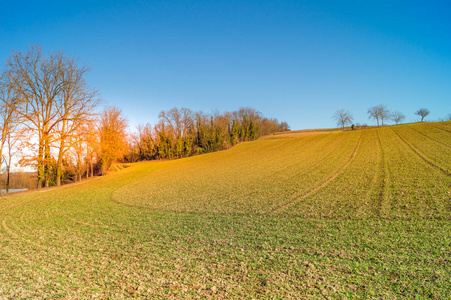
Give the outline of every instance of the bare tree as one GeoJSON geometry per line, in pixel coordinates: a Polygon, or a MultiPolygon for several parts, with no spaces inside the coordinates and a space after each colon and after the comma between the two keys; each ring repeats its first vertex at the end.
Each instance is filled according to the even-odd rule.
{"type": "Polygon", "coordinates": [[[5,143],[7,151],[6,155],[1,156],[5,162],[6,168],[7,178],[6,176],[5,188],[7,194],[9,191],[10,186],[11,170],[12,158],[17,155],[20,151],[20,148],[17,147],[18,142],[20,142],[20,140],[23,136],[20,130],[18,130],[15,128],[16,129],[8,133],[6,139],[6,143],[5,143]]]}
{"type": "Polygon", "coordinates": [[[14,51],[7,62],[7,70],[11,83],[21,102],[17,112],[20,117],[24,120],[23,125],[34,135],[37,140],[38,147],[35,159],[37,165],[38,177],[37,184],[39,189],[43,184],[48,187],[53,170],[53,148],[58,149],[58,156],[56,166],[56,176],[57,184],[60,185],[62,158],[65,153],[72,145],[68,143],[69,138],[83,122],[92,116],[92,112],[97,104],[97,92],[88,87],[84,78],[89,68],[72,58],[66,56],[61,52],[54,52],[49,55],[45,55],[40,46],[32,46],[24,53],[14,51]]]}
{"type": "Polygon", "coordinates": [[[385,119],[389,118],[390,114],[390,113],[386,107],[386,106],[381,104],[381,105],[370,107],[368,110],[369,117],[370,119],[374,119],[378,122],[377,123],[378,128],[380,125],[380,120],[381,122],[383,127],[384,123],[384,119],[385,119]]]}
{"type": "Polygon", "coordinates": [[[230,139],[231,127],[232,113],[228,112],[221,113],[217,111],[213,113],[213,126],[215,130],[216,139],[218,140],[218,149],[226,149],[229,147],[230,139]]]}
{"type": "Polygon", "coordinates": [[[379,112],[376,106],[375,106],[368,108],[369,119],[375,119],[377,122],[377,126],[380,126],[379,122],[380,118],[379,112]]]}
{"type": "MultiPolygon", "coordinates": [[[[11,145],[11,135],[14,134],[18,127],[20,120],[17,110],[20,103],[20,98],[16,90],[14,89],[13,80],[11,80],[11,73],[4,71],[0,76],[0,140],[0,158],[3,157],[2,154],[5,144],[11,145]]],[[[9,173],[9,165],[7,161],[5,161],[7,165],[7,169],[9,173]]],[[[16,140],[13,138],[14,142],[16,140]]]]}
{"type": "Polygon", "coordinates": [[[289,131],[290,129],[290,127],[287,122],[283,121],[281,122],[280,123],[278,127],[278,130],[276,130],[282,132],[286,131],[289,131]]]}
{"type": "Polygon", "coordinates": [[[260,132],[259,135],[262,136],[272,134],[278,130],[279,123],[277,119],[273,119],[263,118],[261,122],[260,132]]]}
{"type": "Polygon", "coordinates": [[[187,138],[191,130],[192,131],[193,130],[194,120],[194,114],[192,110],[188,108],[182,107],[180,110],[181,115],[182,135],[183,138],[187,138]]]}
{"type": "Polygon", "coordinates": [[[134,143],[136,145],[139,159],[144,160],[150,160],[154,156],[155,152],[155,143],[154,138],[152,135],[153,130],[151,125],[148,123],[144,125],[139,124],[137,127],[137,133],[133,135],[134,143]]]}
{"type": "Polygon", "coordinates": [[[61,183],[62,165],[64,154],[72,147],[80,145],[83,140],[85,135],[80,135],[80,129],[87,126],[82,132],[93,130],[94,126],[93,121],[95,115],[94,111],[99,102],[98,97],[98,92],[90,88],[84,80],[85,73],[90,69],[86,66],[77,66],[77,62],[73,59],[67,59],[67,69],[62,75],[62,80],[66,83],[62,86],[60,95],[56,104],[58,122],[55,128],[55,138],[58,151],[56,170],[56,183],[59,187],[61,183]]]}
{"type": "Polygon", "coordinates": [[[182,132],[182,118],[178,108],[174,107],[168,111],[161,111],[158,118],[162,119],[165,124],[166,128],[171,131],[172,135],[176,138],[181,136],[182,132]]]}
{"type": "Polygon", "coordinates": [[[99,131],[100,141],[100,158],[99,162],[101,167],[102,174],[104,174],[111,166],[114,161],[122,157],[127,149],[127,137],[126,130],[128,126],[127,124],[127,120],[123,117],[120,109],[112,107],[105,108],[100,117],[99,131]]]}
{"type": "Polygon", "coordinates": [[[402,113],[398,111],[396,111],[391,114],[391,119],[397,124],[398,124],[404,120],[405,119],[405,115],[402,113]]]}
{"type": "Polygon", "coordinates": [[[86,149],[87,171],[87,177],[94,177],[94,165],[96,158],[100,158],[100,143],[98,131],[91,129],[98,125],[98,121],[93,120],[91,126],[87,125],[88,129],[84,131],[84,140],[86,144],[86,149]]]}
{"type": "Polygon", "coordinates": [[[429,110],[425,108],[423,108],[419,109],[419,110],[415,112],[415,114],[421,117],[421,121],[422,123],[424,119],[428,114],[429,116],[430,111],[429,110]]]}
{"type": "MultiPolygon", "coordinates": [[[[77,141],[70,149],[72,149],[74,160],[75,158],[76,174],[76,179],[77,181],[81,181],[83,173],[84,161],[83,157],[86,152],[87,152],[86,145],[86,137],[90,129],[87,125],[82,127],[78,127],[76,131],[76,132],[78,136],[77,137],[73,137],[73,139],[77,141]]],[[[86,170],[88,174],[88,166],[86,166],[86,170]]]]}
{"type": "Polygon", "coordinates": [[[451,113],[450,113],[446,116],[445,121],[451,121],[451,113]]]}
{"type": "Polygon", "coordinates": [[[183,108],[179,109],[175,107],[167,111],[160,111],[159,117],[164,125],[160,128],[164,128],[167,132],[167,138],[166,143],[171,149],[175,149],[177,157],[182,157],[190,154],[191,150],[191,142],[188,134],[194,132],[194,114],[189,108],[183,108]]]}
{"type": "Polygon", "coordinates": [[[338,126],[342,126],[343,131],[344,131],[345,125],[353,123],[352,122],[353,118],[349,111],[347,111],[343,109],[338,109],[333,117],[336,121],[338,126]]]}
{"type": "Polygon", "coordinates": [[[246,141],[256,139],[260,130],[260,121],[262,118],[262,114],[256,110],[252,108],[248,107],[242,107],[236,112],[236,116],[241,127],[243,132],[242,131],[241,139],[246,141]]]}
{"type": "Polygon", "coordinates": [[[48,187],[50,168],[50,147],[51,133],[53,128],[57,123],[57,112],[55,108],[55,103],[60,92],[63,84],[61,80],[61,76],[64,69],[64,56],[60,53],[54,53],[48,58],[45,57],[41,48],[37,46],[32,46],[26,53],[16,52],[12,54],[8,62],[9,71],[11,72],[14,86],[24,103],[18,111],[20,115],[28,121],[24,124],[38,136],[38,151],[37,160],[38,178],[37,183],[39,189],[44,181],[48,187]]]}
{"type": "Polygon", "coordinates": [[[379,112],[381,120],[382,126],[384,126],[384,119],[386,119],[390,118],[390,112],[386,107],[385,105],[379,105],[378,108],[379,108],[379,112]]]}

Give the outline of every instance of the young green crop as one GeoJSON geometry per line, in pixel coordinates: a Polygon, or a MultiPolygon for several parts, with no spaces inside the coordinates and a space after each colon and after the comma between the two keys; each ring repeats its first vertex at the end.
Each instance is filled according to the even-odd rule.
{"type": "Polygon", "coordinates": [[[0,199],[0,298],[79,298],[119,299],[136,297],[140,299],[165,298],[240,299],[367,298],[390,299],[432,298],[443,299],[449,295],[451,242],[451,176],[445,172],[449,169],[450,122],[405,125],[355,131],[291,135],[285,139],[268,139],[240,144],[230,150],[172,161],[133,164],[119,172],[71,186],[0,199]]]}

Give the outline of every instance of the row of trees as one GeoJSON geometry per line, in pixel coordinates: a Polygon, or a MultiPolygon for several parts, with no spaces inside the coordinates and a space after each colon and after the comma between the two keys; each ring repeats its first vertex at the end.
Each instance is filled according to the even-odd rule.
{"type": "Polygon", "coordinates": [[[56,52],[46,55],[39,46],[32,46],[25,52],[13,52],[0,74],[0,156],[7,172],[6,186],[8,187],[10,169],[13,155],[20,156],[20,165],[31,166],[37,170],[37,187],[61,185],[63,181],[80,180],[82,176],[90,177],[97,173],[103,173],[110,168],[114,161],[129,161],[179,158],[228,148],[239,142],[253,140],[263,135],[290,129],[286,122],[279,123],[276,119],[265,118],[256,110],[249,108],[243,108],[235,112],[207,114],[200,112],[194,112],[187,108],[174,108],[160,113],[158,122],[154,127],[149,124],[138,127],[137,134],[129,134],[127,121],[118,108],[106,107],[101,113],[97,113],[100,103],[98,91],[88,86],[85,79],[89,67],[74,58],[65,56],[62,52],[56,52]]]}
{"type": "MultiPolygon", "coordinates": [[[[369,119],[373,119],[377,122],[377,126],[384,126],[384,121],[391,120],[398,124],[402,123],[406,117],[403,113],[398,111],[390,112],[385,105],[377,105],[369,108],[367,112],[369,116],[369,119]]],[[[353,116],[349,111],[342,109],[337,110],[333,117],[336,122],[338,126],[340,126],[344,129],[346,125],[351,125],[353,121],[353,116]]],[[[429,115],[430,111],[426,108],[422,108],[415,112],[415,115],[421,116],[421,122],[423,122],[425,117],[429,115]]]]}
{"type": "Polygon", "coordinates": [[[240,142],[254,140],[263,135],[271,134],[277,131],[285,131],[290,129],[286,122],[279,123],[276,119],[270,119],[263,117],[261,113],[251,108],[242,108],[237,111],[220,113],[206,114],[202,112],[194,112],[188,108],[174,109],[160,112],[158,122],[154,127],[149,124],[138,126],[138,132],[132,136],[132,143],[129,147],[129,152],[126,156],[127,161],[180,158],[203,153],[226,149],[240,142]]]}
{"type": "Polygon", "coordinates": [[[81,145],[82,139],[89,133],[95,118],[94,111],[98,104],[98,92],[88,86],[85,80],[85,75],[90,69],[73,58],[67,57],[61,52],[54,52],[47,57],[39,46],[34,46],[29,48],[27,52],[13,52],[0,76],[0,124],[1,128],[0,155],[6,163],[8,174],[10,169],[12,153],[10,149],[25,149],[21,162],[24,165],[31,165],[37,168],[37,187],[49,186],[51,182],[61,183],[63,165],[68,163],[67,157],[69,153],[81,145]],[[8,159],[3,154],[6,144],[9,150],[8,159]]]}

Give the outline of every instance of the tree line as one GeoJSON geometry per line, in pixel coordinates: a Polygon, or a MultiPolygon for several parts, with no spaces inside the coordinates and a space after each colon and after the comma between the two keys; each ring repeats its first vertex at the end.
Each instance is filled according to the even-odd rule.
{"type": "Polygon", "coordinates": [[[25,52],[13,52],[0,72],[0,157],[7,173],[6,188],[8,189],[12,159],[15,155],[21,166],[30,166],[37,170],[37,188],[60,184],[105,173],[115,161],[132,162],[143,160],[180,158],[203,153],[226,149],[240,142],[254,140],[261,136],[290,129],[287,123],[263,117],[261,113],[251,108],[242,108],[237,111],[208,114],[201,112],[194,112],[187,108],[174,108],[160,113],[158,123],[154,126],[148,124],[138,126],[136,133],[129,133],[127,121],[119,108],[105,107],[102,111],[99,92],[87,84],[86,76],[90,68],[75,58],[66,56],[62,51],[47,54],[38,46],[32,46],[25,52]]]}
{"type": "Polygon", "coordinates": [[[242,108],[233,112],[216,113],[208,114],[201,112],[194,112],[188,108],[173,108],[167,111],[160,112],[158,122],[154,127],[149,124],[138,126],[137,133],[132,136],[132,142],[129,148],[129,153],[125,156],[126,160],[131,162],[140,160],[167,159],[181,158],[198,154],[206,153],[229,148],[240,142],[255,140],[261,136],[271,134],[275,132],[290,130],[286,122],[279,122],[275,119],[264,118],[261,113],[251,108],[242,108]]]}

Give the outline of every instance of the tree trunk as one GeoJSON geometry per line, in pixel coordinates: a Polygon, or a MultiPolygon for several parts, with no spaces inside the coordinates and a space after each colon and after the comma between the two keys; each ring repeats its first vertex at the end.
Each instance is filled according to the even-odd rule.
{"type": "Polygon", "coordinates": [[[9,157],[9,163],[7,167],[7,176],[5,190],[6,188],[6,193],[9,193],[10,179],[10,164],[11,160],[9,157]]]}
{"type": "Polygon", "coordinates": [[[50,151],[48,141],[46,141],[45,149],[44,162],[44,173],[45,187],[49,187],[49,179],[51,170],[50,169],[50,151]]]}
{"type": "Polygon", "coordinates": [[[61,140],[60,145],[58,156],[56,174],[56,185],[59,186],[61,185],[62,169],[63,152],[64,146],[64,140],[61,140]]]}
{"type": "Polygon", "coordinates": [[[57,186],[61,186],[61,167],[60,163],[57,164],[56,177],[56,184],[57,186]]]}
{"type": "Polygon", "coordinates": [[[79,152],[78,157],[78,163],[77,161],[78,169],[78,181],[81,181],[82,173],[81,175],[82,171],[81,169],[82,169],[81,157],[79,156],[81,156],[79,152]]]}
{"type": "Polygon", "coordinates": [[[92,155],[90,155],[90,160],[91,172],[91,176],[92,178],[94,173],[93,168],[93,159],[92,155]]]}
{"type": "Polygon", "coordinates": [[[44,175],[45,187],[49,187],[50,173],[51,173],[50,164],[51,160],[50,151],[50,145],[49,136],[48,132],[45,132],[44,137],[44,175]]]}
{"type": "Polygon", "coordinates": [[[89,154],[89,148],[87,145],[86,158],[86,178],[89,178],[90,176],[90,172],[91,158],[89,154]]]}
{"type": "Polygon", "coordinates": [[[43,149],[43,140],[39,141],[38,158],[38,167],[37,182],[37,187],[38,189],[42,187],[43,180],[44,176],[44,172],[43,155],[44,150],[43,149]]]}

